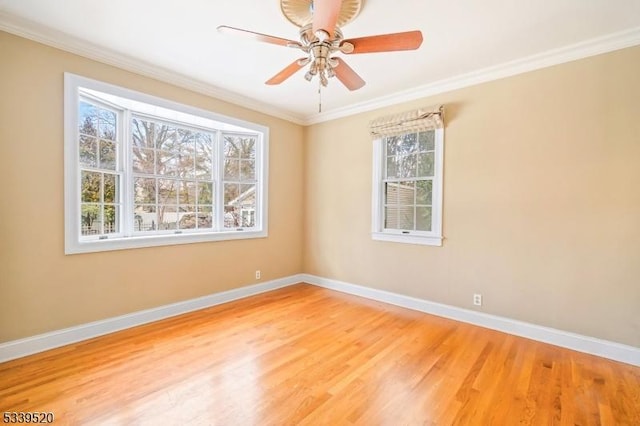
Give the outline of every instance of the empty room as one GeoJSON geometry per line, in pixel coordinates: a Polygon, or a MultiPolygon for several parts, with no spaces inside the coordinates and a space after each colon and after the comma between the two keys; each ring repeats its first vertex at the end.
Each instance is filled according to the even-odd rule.
{"type": "Polygon", "coordinates": [[[78,425],[640,425],[640,3],[636,0],[569,0],[461,2],[357,0],[173,1],[0,0],[0,415],[4,424],[45,423],[78,425]]]}

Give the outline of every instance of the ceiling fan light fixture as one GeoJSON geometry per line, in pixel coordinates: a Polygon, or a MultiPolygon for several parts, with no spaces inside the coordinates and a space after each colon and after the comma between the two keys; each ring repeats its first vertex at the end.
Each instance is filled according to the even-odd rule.
{"type": "Polygon", "coordinates": [[[328,81],[327,77],[324,72],[319,74],[320,82],[323,87],[325,87],[328,85],[328,81]]]}
{"type": "Polygon", "coordinates": [[[321,29],[322,30],[317,30],[314,35],[318,41],[323,42],[326,40],[328,40],[330,38],[330,34],[326,31],[321,29]]]}

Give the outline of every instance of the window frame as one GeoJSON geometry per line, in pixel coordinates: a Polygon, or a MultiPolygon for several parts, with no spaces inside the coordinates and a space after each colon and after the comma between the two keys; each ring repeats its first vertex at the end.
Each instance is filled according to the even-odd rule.
{"type": "MultiPolygon", "coordinates": [[[[384,212],[384,163],[386,146],[384,137],[380,137],[373,140],[372,215],[372,240],[434,246],[442,246],[443,237],[442,232],[443,192],[444,138],[444,128],[438,128],[433,129],[435,150],[434,157],[434,174],[432,180],[432,222],[431,231],[404,230],[384,228],[385,219],[384,212]]],[[[411,134],[417,131],[406,132],[411,134]]]]}
{"type": "MultiPolygon", "coordinates": [[[[74,254],[181,244],[242,239],[263,238],[268,237],[268,197],[269,127],[226,116],[202,109],[69,73],[64,73],[64,198],[65,254],[74,254]],[[80,197],[81,171],[82,167],[79,156],[78,130],[80,93],[81,89],[93,90],[124,98],[215,121],[227,125],[241,127],[256,135],[255,170],[256,185],[255,224],[252,228],[215,229],[210,231],[142,235],[133,233],[127,234],[110,235],[105,239],[86,239],[81,236],[80,197]]],[[[129,220],[128,215],[133,205],[133,178],[132,159],[130,153],[130,141],[125,140],[125,129],[133,112],[126,110],[117,116],[119,121],[117,129],[120,153],[116,156],[117,166],[114,172],[121,175],[119,198],[121,205],[121,233],[128,232],[124,222],[129,220]]],[[[223,133],[238,133],[238,130],[215,129],[218,140],[214,169],[216,182],[224,179],[220,168],[223,163],[221,138],[223,133]]],[[[218,210],[224,201],[223,193],[217,193],[214,208],[218,210]]],[[[98,100],[110,109],[115,108],[103,100],[98,100]]]]}

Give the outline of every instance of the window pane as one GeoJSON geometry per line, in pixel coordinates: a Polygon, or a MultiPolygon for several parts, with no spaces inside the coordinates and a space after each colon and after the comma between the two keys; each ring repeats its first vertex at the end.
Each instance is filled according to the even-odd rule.
{"type": "Polygon", "coordinates": [[[415,193],[416,191],[415,186],[415,182],[411,181],[407,181],[405,182],[399,182],[397,189],[398,193],[398,204],[403,205],[411,205],[415,204],[415,193]]]}
{"type": "Polygon", "coordinates": [[[203,178],[210,178],[212,174],[213,157],[212,152],[212,135],[200,134],[196,146],[195,173],[196,177],[203,178]]]}
{"type": "Polygon", "coordinates": [[[158,218],[159,222],[158,227],[159,230],[172,230],[177,228],[177,207],[173,206],[161,205],[158,210],[158,218]]]}
{"type": "Polygon", "coordinates": [[[240,154],[240,150],[238,144],[237,138],[230,136],[224,136],[224,154],[226,158],[239,158],[240,154]]]}
{"type": "Polygon", "coordinates": [[[225,183],[224,186],[224,204],[227,205],[231,204],[236,202],[240,193],[240,189],[238,184],[229,184],[225,183]]]}
{"type": "Polygon", "coordinates": [[[152,178],[134,178],[134,198],[136,204],[156,204],[156,180],[152,178]]]}
{"type": "Polygon", "coordinates": [[[255,209],[255,185],[224,184],[225,192],[224,197],[225,205],[224,210],[225,214],[224,219],[224,224],[225,228],[242,227],[242,215],[241,213],[243,209],[255,209]]]}
{"type": "Polygon", "coordinates": [[[97,116],[97,108],[91,104],[80,101],[79,104],[79,113],[78,120],[79,132],[86,135],[97,136],[98,119],[97,116]]]}
{"type": "Polygon", "coordinates": [[[213,187],[212,183],[208,182],[199,182],[197,191],[197,200],[198,204],[213,204],[213,187]]]}
{"type": "Polygon", "coordinates": [[[246,159],[255,159],[255,138],[249,137],[244,138],[240,138],[240,144],[239,148],[240,152],[240,157],[246,159]]]}
{"type": "Polygon", "coordinates": [[[416,133],[409,133],[402,136],[402,144],[400,145],[400,149],[402,154],[407,154],[414,153],[417,149],[417,137],[416,133]]]}
{"type": "Polygon", "coordinates": [[[81,233],[83,236],[90,235],[101,234],[102,214],[102,210],[100,204],[81,204],[81,233]]]}
{"type": "Polygon", "coordinates": [[[133,148],[132,152],[133,162],[133,171],[137,173],[153,174],[154,172],[155,155],[154,150],[145,148],[133,148]]]}
{"type": "Polygon", "coordinates": [[[386,228],[393,229],[397,229],[398,217],[398,210],[396,206],[391,207],[390,205],[389,207],[385,207],[385,222],[384,227],[386,228]]]}
{"type": "Polygon", "coordinates": [[[116,206],[112,205],[104,205],[104,234],[114,233],[118,233],[118,219],[117,214],[118,210],[116,206]]]}
{"type": "Polygon", "coordinates": [[[211,228],[213,223],[213,207],[210,205],[203,206],[199,205],[197,209],[198,211],[198,228],[211,228]]]}
{"type": "Polygon", "coordinates": [[[99,134],[101,138],[108,139],[114,141],[116,140],[116,112],[100,109],[99,112],[99,134]]]}
{"type": "Polygon", "coordinates": [[[202,179],[210,179],[212,175],[212,161],[211,157],[197,157],[195,165],[195,177],[202,179]]]}
{"type": "Polygon", "coordinates": [[[201,155],[205,153],[211,154],[212,150],[213,142],[214,138],[214,134],[208,133],[196,133],[194,137],[195,139],[195,147],[197,155],[201,155]]]}
{"type": "Polygon", "coordinates": [[[170,179],[158,179],[158,202],[162,204],[177,204],[177,181],[170,179]]]}
{"type": "Polygon", "coordinates": [[[179,229],[195,229],[197,220],[196,214],[196,210],[194,205],[181,205],[178,214],[178,225],[179,229]]]}
{"type": "Polygon", "coordinates": [[[399,183],[395,182],[386,182],[385,185],[385,195],[384,204],[398,204],[398,196],[399,192],[398,189],[399,183]]]}
{"type": "Polygon", "coordinates": [[[435,148],[435,133],[436,132],[432,131],[419,132],[419,151],[433,151],[435,148]]]}
{"type": "Polygon", "coordinates": [[[398,136],[390,136],[385,139],[386,145],[386,151],[388,156],[393,156],[399,153],[400,151],[400,145],[402,141],[398,136]]]}
{"type": "Polygon", "coordinates": [[[409,230],[415,230],[414,223],[414,214],[415,208],[412,206],[399,206],[398,211],[398,229],[409,230]]]}
{"type": "Polygon", "coordinates": [[[153,126],[155,141],[155,147],[162,150],[171,151],[176,150],[176,128],[174,127],[159,123],[151,123],[153,126]]]}
{"type": "Polygon", "coordinates": [[[400,177],[415,177],[416,175],[417,163],[416,165],[417,160],[417,156],[414,154],[401,157],[400,170],[400,177]]]}
{"type": "Polygon", "coordinates": [[[240,160],[230,159],[225,159],[224,178],[230,180],[239,180],[240,176],[239,170],[240,166],[240,160]]]}
{"type": "Polygon", "coordinates": [[[254,227],[255,225],[255,209],[241,209],[240,215],[241,217],[241,226],[244,227],[254,227]]]}
{"type": "Polygon", "coordinates": [[[111,170],[116,170],[116,143],[109,141],[104,140],[100,140],[100,168],[111,170]]]}
{"type": "Polygon", "coordinates": [[[134,210],[134,230],[140,232],[151,231],[155,231],[157,226],[157,211],[155,205],[148,206],[143,206],[137,205],[134,210]]]}
{"type": "Polygon", "coordinates": [[[416,207],[416,229],[422,231],[431,231],[431,226],[432,220],[431,215],[432,211],[431,207],[416,207]]]}
{"type": "Polygon", "coordinates": [[[243,184],[245,185],[240,185],[240,190],[241,192],[237,202],[235,203],[245,209],[255,209],[255,193],[256,185],[249,185],[243,184]]]}
{"type": "Polygon", "coordinates": [[[162,150],[156,151],[157,159],[157,174],[161,175],[174,176],[177,174],[178,166],[177,158],[175,158],[175,154],[169,151],[162,150]]]}
{"type": "Polygon", "coordinates": [[[430,176],[428,177],[434,176],[434,152],[419,154],[418,176],[430,176]]]}
{"type": "Polygon", "coordinates": [[[194,204],[196,201],[196,181],[179,181],[178,187],[179,191],[178,196],[179,204],[194,204]]]}
{"type": "Polygon", "coordinates": [[[119,194],[117,193],[118,189],[119,176],[114,174],[109,173],[105,173],[103,177],[103,181],[104,187],[103,186],[104,196],[104,203],[118,203],[119,194]]]}
{"type": "Polygon", "coordinates": [[[416,182],[416,204],[428,205],[432,205],[432,181],[423,180],[416,182]]]}
{"type": "Polygon", "coordinates": [[[166,125],[159,123],[148,121],[147,127],[148,137],[152,138],[153,142],[153,148],[160,150],[171,150],[173,146],[174,139],[172,129],[166,125]]]}
{"type": "Polygon", "coordinates": [[[255,180],[255,160],[240,160],[240,180],[255,180]]]}
{"type": "Polygon", "coordinates": [[[386,177],[390,178],[399,177],[400,177],[400,157],[394,156],[390,156],[392,157],[387,157],[386,172],[386,177]]]}
{"type": "Polygon", "coordinates": [[[80,163],[85,166],[90,167],[97,167],[97,139],[93,137],[85,136],[80,136],[79,151],[80,163]]]}
{"type": "Polygon", "coordinates": [[[224,228],[237,228],[241,226],[240,209],[235,206],[224,206],[224,228]]]}
{"type": "Polygon", "coordinates": [[[93,172],[83,171],[81,177],[81,202],[102,202],[102,180],[102,174],[98,172],[93,172]]]}
{"type": "Polygon", "coordinates": [[[195,178],[195,163],[196,159],[194,155],[184,155],[179,158],[178,163],[178,176],[182,177],[191,178],[195,178]]]}
{"type": "Polygon", "coordinates": [[[145,148],[155,148],[155,136],[154,131],[155,127],[153,123],[143,120],[136,118],[132,118],[132,139],[134,147],[145,148]]]}
{"type": "Polygon", "coordinates": [[[178,128],[176,131],[176,146],[175,150],[179,152],[184,155],[193,155],[195,150],[195,134],[191,130],[183,128],[178,128]]]}

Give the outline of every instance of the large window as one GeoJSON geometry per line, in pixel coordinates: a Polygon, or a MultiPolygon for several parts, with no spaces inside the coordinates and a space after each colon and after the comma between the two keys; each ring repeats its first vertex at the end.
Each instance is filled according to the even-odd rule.
{"type": "Polygon", "coordinates": [[[442,192],[443,128],[422,128],[415,126],[417,130],[395,131],[388,135],[381,135],[374,140],[373,227],[373,238],[378,240],[430,245],[441,245],[442,237],[442,192]]]}
{"type": "Polygon", "coordinates": [[[65,74],[65,215],[66,253],[74,253],[217,240],[263,237],[267,235],[266,201],[268,132],[267,128],[73,75],[65,74]]]}

